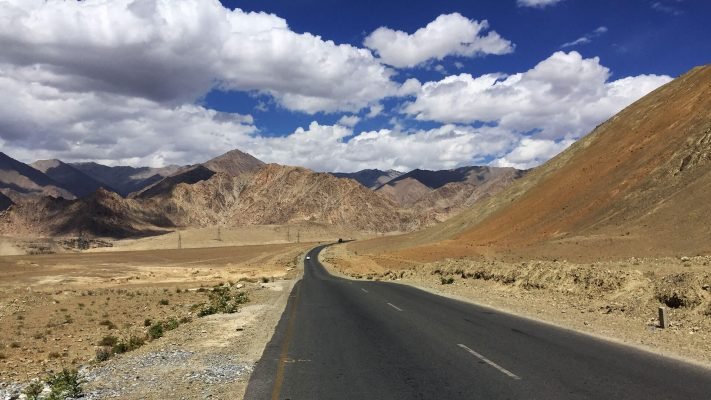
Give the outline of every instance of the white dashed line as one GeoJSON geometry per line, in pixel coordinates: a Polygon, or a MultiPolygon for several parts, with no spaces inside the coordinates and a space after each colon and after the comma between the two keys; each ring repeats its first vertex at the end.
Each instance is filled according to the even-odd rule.
{"type": "Polygon", "coordinates": [[[403,310],[396,306],[391,303],[388,302],[387,304],[396,310],[402,312],[403,310]]]}
{"type": "Polygon", "coordinates": [[[465,350],[497,370],[515,380],[521,380],[521,378],[504,368],[495,363],[482,355],[463,344],[458,344],[458,346],[465,350]]]}
{"type": "Polygon", "coordinates": [[[362,291],[366,293],[369,293],[366,289],[362,288],[361,289],[362,291]]]}

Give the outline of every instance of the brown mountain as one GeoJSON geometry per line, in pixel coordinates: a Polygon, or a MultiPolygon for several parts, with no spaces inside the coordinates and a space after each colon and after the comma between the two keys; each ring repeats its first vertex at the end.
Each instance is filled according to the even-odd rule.
{"type": "Polygon", "coordinates": [[[184,169],[170,175],[138,192],[131,195],[133,197],[147,198],[169,193],[179,184],[183,183],[188,184],[192,184],[209,179],[216,173],[235,177],[245,173],[252,172],[264,166],[263,162],[248,154],[235,149],[201,164],[184,169]]]}
{"type": "Polygon", "coordinates": [[[694,69],[629,106],[562,153],[497,195],[444,223],[421,232],[382,243],[361,244],[362,249],[398,249],[402,256],[433,259],[491,252],[527,252],[531,254],[554,256],[558,254],[581,257],[585,254],[622,257],[711,253],[711,127],[711,65],[694,69]]]}
{"type": "Polygon", "coordinates": [[[469,166],[455,169],[434,171],[417,169],[397,177],[375,189],[405,207],[432,208],[437,208],[442,210],[452,208],[461,208],[506,186],[514,180],[522,176],[522,172],[511,168],[502,168],[483,166],[469,166]],[[497,180],[495,184],[485,185],[488,181],[493,179],[497,180]]]}
{"type": "Polygon", "coordinates": [[[26,198],[34,196],[45,196],[62,197],[66,199],[72,199],[76,197],[69,191],[64,188],[58,183],[43,173],[35,169],[0,152],[0,191],[14,202],[18,202],[26,198]]]}
{"type": "Polygon", "coordinates": [[[134,192],[137,192],[179,171],[185,167],[177,166],[173,165],[161,168],[118,166],[113,167],[91,162],[73,163],[69,165],[73,167],[120,194],[125,197],[134,192]]]}
{"type": "Polygon", "coordinates": [[[255,171],[264,165],[264,163],[251,155],[236,149],[201,164],[205,167],[213,172],[225,174],[231,176],[237,176],[243,173],[255,171]]]}
{"type": "Polygon", "coordinates": [[[394,170],[383,171],[378,169],[367,169],[351,173],[330,173],[337,177],[351,179],[355,180],[364,186],[374,190],[392,180],[404,174],[400,171],[394,170]]]}
{"type": "Polygon", "coordinates": [[[31,164],[32,167],[48,176],[63,187],[72,193],[77,197],[84,197],[103,187],[109,190],[113,190],[107,185],[100,182],[70,165],[56,159],[50,160],[40,160],[31,164]]]}

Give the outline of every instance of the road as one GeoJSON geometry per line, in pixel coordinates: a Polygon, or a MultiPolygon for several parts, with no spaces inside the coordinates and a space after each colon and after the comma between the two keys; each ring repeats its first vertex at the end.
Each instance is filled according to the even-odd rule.
{"type": "Polygon", "coordinates": [[[319,247],[309,251],[310,260],[306,260],[303,279],[294,287],[289,302],[275,333],[250,379],[245,399],[289,399],[293,400],[340,399],[625,399],[711,399],[711,372],[706,369],[552,326],[435,295],[412,287],[393,283],[347,280],[331,276],[317,260],[319,247]]]}

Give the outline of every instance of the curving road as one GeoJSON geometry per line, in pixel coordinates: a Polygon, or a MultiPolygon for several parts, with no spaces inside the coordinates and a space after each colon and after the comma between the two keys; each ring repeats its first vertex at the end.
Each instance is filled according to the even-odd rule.
{"type": "Polygon", "coordinates": [[[709,370],[518,317],[435,295],[407,286],[391,283],[347,280],[331,276],[316,259],[323,246],[309,251],[310,260],[305,261],[304,277],[294,288],[285,312],[250,381],[245,399],[333,400],[338,399],[624,399],[711,399],[711,374],[709,370]]]}

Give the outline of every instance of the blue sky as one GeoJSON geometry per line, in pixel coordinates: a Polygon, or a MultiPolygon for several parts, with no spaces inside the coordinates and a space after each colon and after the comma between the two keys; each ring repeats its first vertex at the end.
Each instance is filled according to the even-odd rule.
{"type": "MultiPolygon", "coordinates": [[[[491,28],[516,44],[515,52],[504,56],[469,57],[449,57],[435,64],[441,64],[451,73],[465,71],[475,75],[496,71],[513,74],[531,68],[566,44],[590,34],[589,41],[562,49],[579,51],[584,57],[600,57],[604,65],[612,70],[613,78],[646,74],[664,74],[676,77],[693,67],[711,62],[711,40],[702,39],[711,36],[711,29],[707,19],[711,12],[711,2],[699,0],[668,1],[630,0],[566,0],[544,7],[521,7],[514,0],[456,1],[403,1],[399,0],[379,1],[258,0],[238,1],[221,1],[226,7],[273,13],[286,19],[295,32],[309,32],[337,42],[361,46],[366,35],[382,25],[412,33],[440,15],[457,12],[470,19],[490,21],[491,28]],[[608,30],[597,36],[591,34],[601,26],[608,30]],[[454,67],[455,61],[465,65],[460,69],[454,67]]],[[[252,111],[266,135],[282,135],[311,122],[313,117],[271,107],[268,112],[252,111]]],[[[205,104],[220,110],[242,112],[257,105],[259,100],[247,95],[215,91],[206,97],[205,104]]],[[[413,76],[422,81],[441,79],[442,74],[429,68],[410,68],[395,79],[401,80],[413,76]]],[[[363,122],[361,129],[378,129],[385,121],[380,118],[363,122]]],[[[333,124],[339,118],[334,115],[323,115],[318,120],[333,124]]]]}
{"type": "Polygon", "coordinates": [[[200,162],[237,147],[269,162],[304,166],[321,171],[353,171],[364,168],[439,169],[476,164],[530,168],[546,161],[627,105],[695,66],[709,63],[711,53],[710,2],[698,0],[585,1],[581,0],[413,1],[222,0],[88,0],[82,1],[0,0],[0,90],[13,101],[0,106],[0,150],[24,161],[46,158],[119,164],[159,166],[200,162]]]}

